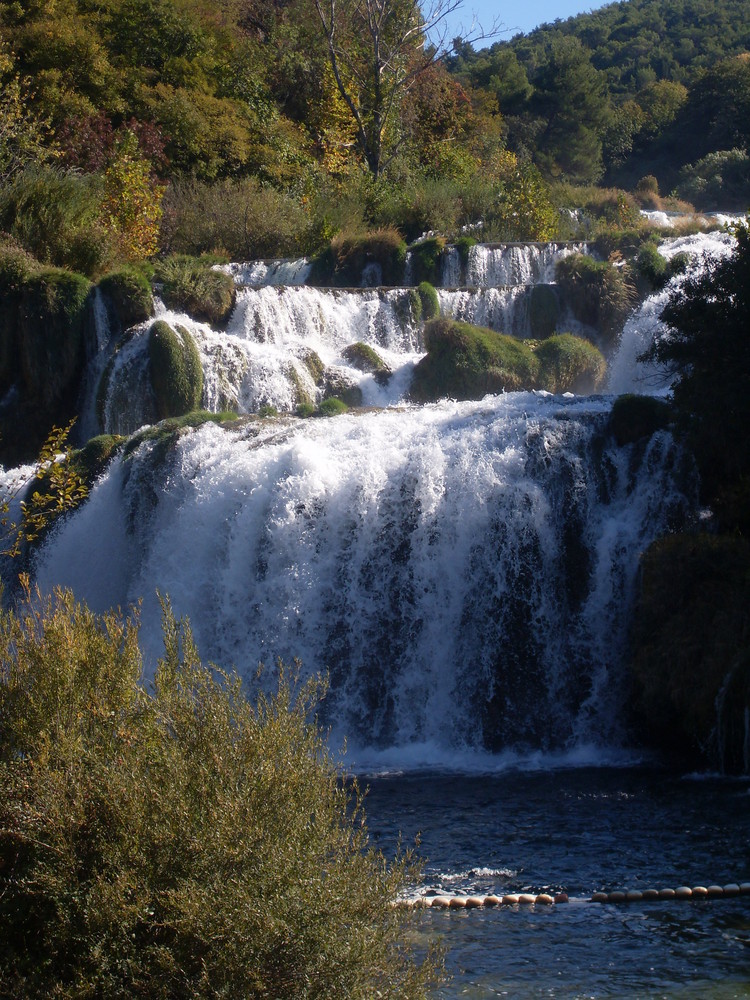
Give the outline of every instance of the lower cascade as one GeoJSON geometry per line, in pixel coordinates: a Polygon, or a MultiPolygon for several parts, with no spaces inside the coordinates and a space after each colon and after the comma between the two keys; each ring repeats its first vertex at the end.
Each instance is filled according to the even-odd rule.
{"type": "Polygon", "coordinates": [[[608,431],[610,397],[570,398],[518,392],[467,403],[450,402],[314,420],[247,418],[234,428],[210,424],[176,437],[152,438],[116,459],[83,506],[51,536],[36,556],[34,574],[42,589],[64,584],[96,611],[142,599],[142,637],[147,666],[161,653],[159,591],[192,623],[200,655],[255,682],[259,660],[268,668],[260,678],[272,686],[275,660],[301,659],[303,673],[328,672],[331,682],[321,721],[356,746],[370,748],[564,751],[585,745],[617,746],[622,737],[622,663],[639,555],[656,535],[682,524],[695,507],[690,466],[667,431],[620,448],[608,431]]]}

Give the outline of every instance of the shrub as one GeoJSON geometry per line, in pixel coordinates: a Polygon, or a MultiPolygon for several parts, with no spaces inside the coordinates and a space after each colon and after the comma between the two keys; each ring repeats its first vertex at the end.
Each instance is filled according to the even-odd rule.
{"type": "Polygon", "coordinates": [[[193,179],[175,180],[164,196],[161,243],[175,253],[194,255],[205,253],[222,253],[234,260],[249,260],[262,258],[294,256],[308,251],[311,237],[311,222],[298,200],[290,195],[262,185],[254,178],[248,177],[210,184],[193,179]]]}
{"type": "Polygon", "coordinates": [[[433,285],[426,281],[418,283],[417,291],[421,300],[422,316],[426,322],[439,316],[440,312],[440,307],[439,298],[436,290],[433,285]]]}
{"type": "Polygon", "coordinates": [[[464,235],[455,240],[454,245],[459,255],[461,263],[464,268],[468,265],[470,252],[471,248],[477,245],[477,240],[471,236],[464,235]]]}
{"type": "Polygon", "coordinates": [[[565,333],[545,339],[534,351],[539,363],[539,387],[555,393],[572,392],[583,394],[594,392],[600,388],[606,373],[606,362],[602,354],[590,341],[565,333]]]}
{"type": "Polygon", "coordinates": [[[424,336],[427,355],[416,365],[410,391],[411,398],[418,402],[427,402],[446,397],[460,399],[478,399],[488,393],[534,388],[537,384],[539,363],[529,347],[515,338],[486,329],[442,318],[430,321],[425,327],[424,336]]]}
{"type": "Polygon", "coordinates": [[[322,401],[318,409],[317,414],[325,417],[329,417],[348,412],[349,407],[344,401],[337,397],[331,396],[322,401]]]}
{"type": "Polygon", "coordinates": [[[648,243],[643,246],[639,252],[636,262],[636,273],[645,280],[649,289],[653,290],[661,287],[666,283],[667,261],[654,244],[648,243]]]}
{"type": "Polygon", "coordinates": [[[440,283],[442,262],[446,246],[446,242],[443,237],[438,236],[425,239],[412,245],[409,249],[409,254],[411,263],[412,281],[418,285],[425,281],[435,285],[440,283]]]}
{"type": "Polygon", "coordinates": [[[671,419],[671,408],[667,402],[657,397],[634,394],[625,394],[618,397],[613,404],[609,424],[611,432],[620,446],[634,442],[668,426],[671,419]]]}
{"type": "Polygon", "coordinates": [[[263,997],[325,998],[424,997],[437,976],[433,957],[417,963],[403,932],[410,913],[391,905],[416,874],[409,854],[390,862],[368,845],[361,797],[355,784],[343,781],[311,717],[321,693],[320,681],[299,685],[293,672],[280,667],[276,693],[251,705],[237,677],[200,664],[188,625],[177,622],[166,605],[163,619],[165,651],[149,693],[142,687],[137,614],[108,613],[100,617],[75,602],[70,592],[59,592],[12,613],[0,613],[0,897],[0,992],[7,996],[77,998],[85,996],[170,998],[263,997]]]}
{"type": "Polygon", "coordinates": [[[213,260],[174,255],[159,262],[155,272],[156,279],[162,283],[162,298],[170,308],[188,313],[191,317],[217,325],[224,323],[229,317],[234,306],[236,291],[231,275],[213,268],[213,260]]]}
{"type": "Polygon", "coordinates": [[[98,283],[98,288],[111,304],[121,329],[126,329],[153,316],[154,312],[154,303],[150,282],[143,272],[133,267],[125,267],[105,275],[98,283]]]}
{"type": "Polygon", "coordinates": [[[201,401],[203,385],[203,375],[200,356],[192,336],[184,327],[178,326],[173,330],[165,321],[156,321],[150,329],[148,339],[148,351],[152,386],[160,418],[177,417],[197,409],[201,401]]]}
{"type": "Polygon", "coordinates": [[[41,262],[91,275],[100,272],[112,258],[113,248],[100,222],[102,203],[102,190],[97,178],[64,171],[53,167],[31,167],[19,174],[0,190],[0,230],[5,230],[22,246],[41,262]]]}

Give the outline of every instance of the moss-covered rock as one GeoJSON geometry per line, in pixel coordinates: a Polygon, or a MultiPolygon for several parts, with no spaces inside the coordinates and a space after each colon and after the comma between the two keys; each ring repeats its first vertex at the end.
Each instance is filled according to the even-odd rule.
{"type": "Polygon", "coordinates": [[[644,437],[649,437],[658,430],[666,428],[671,421],[672,413],[669,403],[657,397],[634,394],[625,394],[618,397],[613,404],[608,427],[620,446],[632,443],[644,437]]]}
{"type": "Polygon", "coordinates": [[[323,394],[324,399],[335,397],[341,400],[349,407],[358,407],[362,405],[363,399],[361,388],[347,371],[341,368],[331,367],[326,370],[323,394]]]}
{"type": "Polygon", "coordinates": [[[89,489],[93,486],[94,482],[104,471],[107,465],[121,447],[125,439],[118,435],[103,434],[90,439],[83,447],[72,454],[71,459],[74,469],[89,489]]]}
{"type": "Polygon", "coordinates": [[[544,339],[536,348],[534,352],[539,362],[539,370],[538,381],[541,388],[554,393],[572,392],[582,394],[592,393],[600,388],[606,373],[606,362],[602,354],[589,340],[565,333],[544,339]]]}
{"type": "Polygon", "coordinates": [[[379,268],[382,285],[398,285],[402,283],[406,256],[406,245],[396,229],[384,228],[357,235],[339,234],[332,240],[331,245],[313,258],[308,284],[326,286],[353,287],[362,285],[365,270],[370,264],[379,268]]]}
{"type": "Polygon", "coordinates": [[[323,381],[325,373],[325,365],[319,355],[311,349],[304,353],[301,359],[316,386],[320,386],[323,381]]]}
{"type": "Polygon", "coordinates": [[[442,318],[426,324],[424,335],[427,354],[415,368],[410,393],[411,398],[418,402],[436,401],[441,398],[478,399],[489,393],[535,388],[538,381],[539,362],[528,346],[515,338],[486,329],[442,318]]]}
{"type": "Polygon", "coordinates": [[[342,355],[353,367],[362,372],[374,374],[375,380],[381,385],[386,385],[392,374],[392,369],[372,347],[362,342],[358,342],[344,348],[342,355]]]}
{"type": "Polygon", "coordinates": [[[426,281],[421,281],[417,288],[417,292],[420,298],[422,310],[422,318],[427,321],[437,318],[440,314],[440,306],[438,294],[434,286],[430,283],[426,281]]]}
{"type": "Polygon", "coordinates": [[[237,413],[229,411],[215,412],[200,410],[195,410],[177,417],[168,418],[131,436],[123,445],[123,458],[129,458],[143,442],[153,441],[163,448],[165,454],[172,448],[183,431],[199,427],[208,422],[222,424],[236,422],[239,418],[237,413]]]}
{"type": "Polygon", "coordinates": [[[174,330],[166,322],[159,320],[150,327],[148,338],[148,350],[152,386],[160,418],[177,417],[197,409],[200,405],[203,387],[203,375],[200,357],[196,344],[188,330],[179,325],[174,330]]]}
{"type": "Polygon", "coordinates": [[[471,248],[477,245],[478,241],[473,237],[468,235],[464,235],[455,240],[454,245],[457,251],[463,268],[465,269],[468,264],[471,248]]]}
{"type": "Polygon", "coordinates": [[[154,275],[162,286],[161,292],[164,302],[172,309],[182,311],[194,318],[219,326],[228,320],[235,303],[236,289],[231,275],[214,268],[213,261],[177,255],[159,262],[154,275]]]}
{"type": "Polygon", "coordinates": [[[412,245],[409,249],[413,284],[419,285],[423,280],[436,286],[440,281],[442,262],[446,247],[446,242],[443,237],[437,236],[427,238],[412,245]]]}
{"type": "Polygon", "coordinates": [[[144,273],[133,267],[126,267],[105,276],[98,282],[97,287],[114,314],[121,330],[145,321],[154,315],[154,303],[150,282],[144,273]]]}
{"type": "Polygon", "coordinates": [[[636,293],[625,268],[616,266],[608,261],[597,261],[585,254],[573,254],[559,261],[556,267],[556,279],[565,304],[569,307],[575,318],[597,331],[605,344],[609,344],[620,330],[636,299],[636,293]]]}
{"type": "Polygon", "coordinates": [[[632,641],[633,713],[640,733],[647,742],[673,757],[734,772],[746,770],[746,716],[750,709],[750,543],[743,538],[703,535],[674,535],[654,543],[642,558],[641,591],[635,611],[632,641]]]}
{"type": "Polygon", "coordinates": [[[544,284],[537,284],[532,287],[529,293],[529,300],[528,309],[530,333],[533,338],[542,339],[549,337],[554,333],[560,316],[560,307],[557,292],[555,286],[544,284]]]}

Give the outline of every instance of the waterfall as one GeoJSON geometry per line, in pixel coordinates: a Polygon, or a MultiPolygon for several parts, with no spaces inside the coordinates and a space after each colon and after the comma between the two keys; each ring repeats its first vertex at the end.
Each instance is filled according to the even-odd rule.
{"type": "Polygon", "coordinates": [[[142,636],[147,663],[153,664],[160,651],[158,591],[169,594],[177,614],[190,617],[202,658],[239,670],[252,684],[258,663],[300,657],[307,672],[329,671],[331,685],[322,720],[355,744],[370,747],[560,748],[617,741],[622,678],[620,668],[639,555],[656,535],[680,523],[693,504],[678,451],[669,434],[656,434],[648,443],[618,448],[606,432],[610,401],[518,393],[477,402],[374,412],[315,421],[251,419],[235,430],[209,425],[184,435],[169,448],[147,441],[132,455],[118,459],[94,488],[88,502],[58,529],[39,554],[34,572],[42,588],[65,584],[97,610],[143,599],[142,636]]]}
{"type": "Polygon", "coordinates": [[[668,374],[658,367],[638,360],[641,355],[656,341],[668,333],[659,317],[671,293],[690,276],[700,272],[705,266],[706,256],[717,257],[728,255],[735,245],[734,237],[725,232],[710,232],[681,237],[663,242],[658,251],[668,260],[681,253],[689,255],[692,260],[686,272],[672,277],[666,287],[647,297],[626,321],[615,352],[609,363],[608,390],[616,394],[630,392],[652,394],[668,391],[670,380],[668,374]]]}

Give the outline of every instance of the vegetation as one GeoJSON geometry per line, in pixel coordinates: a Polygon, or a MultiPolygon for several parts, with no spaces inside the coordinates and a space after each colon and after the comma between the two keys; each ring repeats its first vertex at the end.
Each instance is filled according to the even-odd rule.
{"type": "Polygon", "coordinates": [[[393,228],[383,228],[356,235],[341,234],[335,237],[327,248],[319,254],[314,262],[310,282],[319,285],[333,285],[341,287],[359,287],[363,282],[366,268],[374,266],[376,283],[386,285],[398,285],[402,283],[406,256],[406,245],[397,230],[393,228]]]}
{"type": "Polygon", "coordinates": [[[672,420],[672,408],[668,402],[657,397],[634,394],[625,394],[618,397],[613,405],[610,417],[610,429],[618,444],[622,446],[652,435],[658,430],[666,428],[672,420]]]}
{"type": "Polygon", "coordinates": [[[606,372],[606,362],[600,351],[590,341],[566,333],[549,337],[536,347],[534,352],[539,364],[539,385],[552,393],[572,392],[584,395],[597,391],[603,383],[606,372]]]}
{"type": "Polygon", "coordinates": [[[186,312],[192,317],[216,325],[221,325],[228,319],[234,305],[236,292],[232,276],[214,268],[212,259],[199,259],[176,255],[160,261],[156,268],[155,277],[161,284],[162,298],[170,308],[186,312]]]}
{"type": "Polygon", "coordinates": [[[159,418],[178,417],[196,410],[200,405],[203,387],[203,374],[199,352],[189,331],[179,325],[174,329],[161,319],[151,326],[148,337],[148,351],[151,379],[159,418]]]}
{"type": "Polygon", "coordinates": [[[144,272],[131,266],[121,268],[106,275],[98,281],[97,287],[111,308],[121,331],[150,318],[154,313],[154,303],[150,280],[144,272]]]}
{"type": "Polygon", "coordinates": [[[559,261],[556,268],[557,282],[565,303],[579,321],[593,328],[603,339],[606,346],[621,328],[625,318],[635,302],[635,291],[624,270],[607,261],[597,261],[585,254],[573,254],[559,261]]]}
{"type": "Polygon", "coordinates": [[[422,317],[426,322],[439,316],[440,312],[440,305],[437,292],[433,285],[426,281],[418,283],[417,290],[421,304],[421,311],[422,317]]]}
{"type": "Polygon", "coordinates": [[[200,664],[188,626],[164,607],[164,651],[150,692],[142,686],[137,613],[96,616],[63,591],[49,598],[37,595],[17,612],[0,613],[0,718],[0,993],[20,997],[218,997],[423,997],[438,975],[433,955],[417,962],[403,936],[409,912],[391,905],[417,873],[408,853],[389,862],[369,846],[360,793],[353,782],[344,783],[311,717],[324,690],[318,680],[300,686],[293,671],[280,667],[276,693],[250,705],[237,677],[200,664]]]}
{"type": "Polygon", "coordinates": [[[342,355],[351,365],[361,371],[374,374],[376,381],[380,384],[386,384],[392,373],[392,370],[378,353],[370,346],[360,341],[344,348],[342,355]]]}
{"type": "Polygon", "coordinates": [[[551,336],[555,330],[560,316],[560,307],[556,289],[550,285],[542,284],[536,284],[530,289],[529,300],[529,325],[532,337],[542,339],[551,336]]]}

